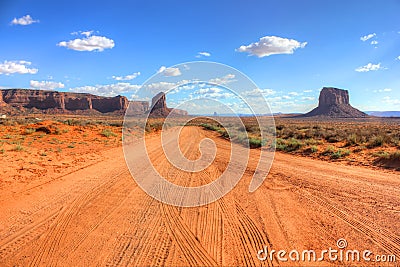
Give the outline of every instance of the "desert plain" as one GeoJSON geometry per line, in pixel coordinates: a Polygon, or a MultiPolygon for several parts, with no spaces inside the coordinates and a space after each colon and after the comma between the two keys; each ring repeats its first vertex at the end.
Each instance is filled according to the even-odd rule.
{"type": "MultiPolygon", "coordinates": [[[[222,198],[210,204],[191,208],[173,206],[159,202],[148,195],[138,186],[128,170],[122,149],[122,118],[114,116],[94,117],[80,116],[45,115],[38,117],[7,118],[2,120],[0,154],[2,162],[0,185],[0,266],[259,266],[306,266],[357,265],[394,266],[393,257],[400,258],[400,185],[398,147],[399,130],[397,119],[363,119],[363,123],[353,120],[314,120],[286,118],[276,118],[275,156],[270,172],[260,188],[250,194],[248,187],[257,165],[260,152],[265,146],[253,148],[243,176],[234,189],[222,198]],[[337,241],[341,239],[346,239],[348,250],[372,250],[371,261],[335,261],[330,259],[303,261],[279,261],[277,253],[261,261],[257,252],[264,249],[292,251],[315,250],[319,258],[321,250],[338,249],[337,241]],[[376,262],[376,255],[384,256],[387,262],[376,262]]],[[[210,127],[210,123],[193,123],[182,128],[179,142],[180,148],[186,157],[193,160],[200,157],[199,144],[205,137],[214,140],[217,148],[216,158],[205,171],[185,174],[172,167],[160,145],[159,121],[154,120],[145,133],[147,150],[155,168],[172,183],[188,186],[197,186],[211,182],[222,174],[229,163],[231,146],[241,146],[240,142],[232,142],[222,136],[218,126],[210,127]]],[[[246,131],[257,136],[250,119],[245,119],[246,131]]],[[[131,134],[133,144],[142,133],[131,134]]]]}

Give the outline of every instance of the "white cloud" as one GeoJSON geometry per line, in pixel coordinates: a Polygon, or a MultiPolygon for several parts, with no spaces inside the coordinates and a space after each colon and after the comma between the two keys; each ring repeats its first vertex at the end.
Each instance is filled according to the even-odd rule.
{"type": "Polygon", "coordinates": [[[26,15],[20,18],[14,18],[11,22],[12,25],[22,25],[24,26],[39,22],[39,20],[34,20],[30,15],[26,15]]]}
{"type": "Polygon", "coordinates": [[[165,77],[166,76],[180,76],[181,74],[181,72],[179,68],[176,68],[172,67],[168,68],[164,66],[161,66],[159,70],[158,69],[158,73],[163,73],[165,77]]]}
{"type": "Polygon", "coordinates": [[[395,59],[400,60],[400,56],[399,56],[395,59]]]}
{"type": "Polygon", "coordinates": [[[377,70],[382,69],[381,64],[381,63],[376,64],[368,63],[367,65],[356,68],[355,71],[360,72],[376,71],[377,70]]]}
{"type": "Polygon", "coordinates": [[[47,90],[54,90],[58,88],[64,88],[65,85],[64,84],[60,82],[46,81],[39,81],[31,80],[30,83],[30,87],[38,89],[47,90]]]}
{"type": "Polygon", "coordinates": [[[227,84],[234,81],[235,75],[233,74],[228,74],[222,77],[213,78],[209,80],[209,83],[217,84],[218,85],[222,85],[227,84]]]}
{"type": "Polygon", "coordinates": [[[234,96],[234,94],[229,92],[224,92],[222,89],[214,87],[209,87],[211,88],[202,88],[194,92],[194,94],[199,95],[201,95],[201,98],[215,98],[219,99],[228,98],[234,96]]]}
{"type": "Polygon", "coordinates": [[[69,90],[73,92],[84,93],[88,93],[103,96],[114,96],[119,95],[123,93],[135,93],[142,86],[138,85],[134,85],[129,83],[115,83],[117,84],[101,85],[89,86],[85,86],[73,88],[69,90]]]}
{"type": "Polygon", "coordinates": [[[372,45],[377,45],[379,42],[376,40],[374,40],[369,43],[372,45]]]}
{"type": "Polygon", "coordinates": [[[292,96],[297,96],[300,94],[296,92],[289,92],[288,94],[292,96]]]}
{"type": "Polygon", "coordinates": [[[277,92],[271,89],[263,89],[257,88],[250,91],[246,91],[241,94],[248,97],[259,97],[261,93],[264,96],[268,96],[272,95],[276,93],[277,92]]]}
{"type": "Polygon", "coordinates": [[[129,75],[123,76],[112,76],[113,79],[119,81],[123,81],[132,80],[139,76],[141,73],[139,72],[134,73],[129,75]]]}
{"type": "Polygon", "coordinates": [[[310,101],[316,99],[313,97],[302,97],[301,99],[303,100],[310,101]]]}
{"type": "Polygon", "coordinates": [[[386,97],[383,97],[383,102],[387,104],[394,105],[392,104],[396,105],[400,104],[400,99],[396,99],[388,96],[384,96],[386,97]]]}
{"type": "Polygon", "coordinates": [[[376,36],[376,33],[373,33],[360,37],[360,40],[364,42],[376,36]]]}
{"type": "Polygon", "coordinates": [[[236,51],[241,52],[246,52],[252,55],[256,55],[260,58],[271,55],[276,54],[293,54],[296,49],[300,48],[304,48],[307,44],[307,42],[302,42],[302,43],[298,41],[293,39],[289,39],[275,36],[266,36],[261,38],[260,38],[259,42],[252,43],[246,46],[244,45],[240,46],[236,51]]]}
{"type": "Polygon", "coordinates": [[[314,90],[305,90],[302,92],[307,93],[309,93],[313,91],[314,90]]]}
{"type": "Polygon", "coordinates": [[[4,74],[7,75],[15,73],[24,74],[36,74],[38,71],[38,69],[28,67],[31,65],[31,62],[21,60],[19,61],[7,61],[7,60],[2,63],[0,63],[0,74],[4,74]]]}
{"type": "Polygon", "coordinates": [[[209,57],[212,55],[208,52],[197,52],[199,53],[195,56],[198,58],[200,58],[204,56],[205,57],[209,57]]]}
{"type": "MultiPolygon", "coordinates": [[[[106,37],[102,36],[90,35],[94,32],[92,31],[86,31],[82,32],[78,32],[82,35],[87,36],[81,39],[79,38],[73,40],[67,41],[62,41],[57,44],[58,46],[65,47],[77,51],[98,51],[100,52],[105,50],[103,49],[110,49],[114,47],[115,45],[114,40],[110,39],[106,37]]],[[[73,35],[78,33],[72,33],[73,35]]]]}
{"type": "Polygon", "coordinates": [[[372,92],[379,93],[386,92],[390,92],[393,90],[390,88],[385,88],[383,89],[375,90],[372,92]]]}

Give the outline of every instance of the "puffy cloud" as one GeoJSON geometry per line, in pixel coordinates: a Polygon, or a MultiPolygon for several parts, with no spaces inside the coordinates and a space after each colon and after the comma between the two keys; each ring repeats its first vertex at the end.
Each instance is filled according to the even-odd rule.
{"type": "Polygon", "coordinates": [[[377,45],[378,43],[378,41],[376,40],[374,40],[369,43],[372,45],[377,45]]]}
{"type": "Polygon", "coordinates": [[[395,59],[400,60],[400,56],[399,56],[395,59]]]}
{"type": "Polygon", "coordinates": [[[138,85],[135,85],[128,83],[115,83],[117,84],[101,85],[89,86],[85,86],[73,88],[69,90],[73,92],[84,93],[88,93],[103,96],[114,96],[119,95],[123,93],[133,92],[134,93],[142,86],[138,85]]]}
{"type": "Polygon", "coordinates": [[[134,79],[142,73],[139,72],[134,73],[129,75],[123,76],[112,76],[113,79],[119,81],[123,81],[132,80],[134,79]]]}
{"type": "Polygon", "coordinates": [[[292,96],[297,96],[300,94],[296,92],[289,92],[288,94],[292,96]]]}
{"type": "Polygon", "coordinates": [[[87,37],[82,38],[78,38],[73,40],[67,41],[62,41],[57,44],[58,46],[65,47],[77,51],[98,51],[100,52],[105,50],[103,49],[110,49],[114,47],[115,45],[114,40],[110,39],[106,37],[102,36],[90,35],[94,32],[92,31],[88,31],[84,32],[80,32],[80,34],[85,36],[87,37]]]}
{"type": "Polygon", "coordinates": [[[28,67],[31,65],[31,62],[25,61],[19,60],[21,61],[7,61],[7,60],[2,63],[0,63],[0,74],[4,74],[7,75],[15,73],[24,74],[36,74],[38,71],[38,69],[28,67]]]}
{"type": "Polygon", "coordinates": [[[383,68],[381,66],[380,64],[382,63],[375,64],[369,63],[367,65],[356,68],[355,71],[360,72],[364,72],[375,71],[383,68]]]}
{"type": "Polygon", "coordinates": [[[39,81],[31,80],[30,83],[30,87],[45,90],[54,90],[58,88],[64,88],[64,84],[60,82],[48,81],[39,81]]]}
{"type": "Polygon", "coordinates": [[[212,55],[208,52],[198,52],[199,53],[195,56],[198,58],[205,57],[209,57],[212,55]]]}
{"type": "Polygon", "coordinates": [[[364,42],[376,36],[376,33],[373,33],[360,37],[360,40],[364,42]]]}
{"type": "Polygon", "coordinates": [[[276,54],[293,54],[296,49],[300,48],[304,48],[307,44],[307,42],[302,42],[302,43],[298,41],[293,39],[289,39],[275,36],[266,36],[261,38],[260,38],[259,42],[252,43],[246,46],[244,45],[240,46],[236,51],[241,52],[246,52],[252,55],[255,55],[260,58],[271,55],[276,54]]]}
{"type": "Polygon", "coordinates": [[[316,99],[313,97],[302,97],[301,99],[306,101],[310,101],[316,99]]]}
{"type": "Polygon", "coordinates": [[[12,25],[22,25],[24,26],[39,22],[39,20],[34,20],[30,15],[26,15],[20,18],[14,18],[11,22],[12,25]]]}
{"type": "Polygon", "coordinates": [[[209,84],[210,83],[221,85],[227,84],[234,81],[235,75],[233,74],[228,74],[222,77],[213,78],[209,80],[209,84]]]}
{"type": "Polygon", "coordinates": [[[180,76],[181,74],[181,72],[179,68],[176,68],[172,67],[168,68],[164,66],[161,66],[159,70],[158,69],[158,73],[163,73],[164,76],[180,76]]]}

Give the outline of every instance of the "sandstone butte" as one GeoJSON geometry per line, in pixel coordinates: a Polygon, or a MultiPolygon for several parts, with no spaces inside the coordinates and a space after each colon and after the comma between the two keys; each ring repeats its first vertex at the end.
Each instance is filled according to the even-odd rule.
{"type": "Polygon", "coordinates": [[[367,114],[351,106],[349,100],[349,94],[347,90],[340,89],[331,87],[324,87],[321,91],[319,97],[319,102],[318,106],[311,111],[299,117],[317,117],[340,118],[365,118],[369,116],[367,114]]]}

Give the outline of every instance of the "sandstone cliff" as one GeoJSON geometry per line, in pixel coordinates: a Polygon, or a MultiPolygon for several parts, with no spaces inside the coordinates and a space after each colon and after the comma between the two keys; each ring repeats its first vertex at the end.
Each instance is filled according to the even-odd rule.
{"type": "Polygon", "coordinates": [[[129,102],[127,98],[123,96],[109,97],[103,97],[90,94],[62,92],[38,90],[24,89],[8,89],[4,90],[0,90],[0,112],[13,110],[16,112],[22,112],[31,110],[49,113],[64,113],[80,111],[94,111],[102,113],[119,112],[124,112],[128,107],[128,105],[139,114],[144,114],[149,108],[148,102],[138,101],[129,102]]]}
{"type": "Polygon", "coordinates": [[[307,117],[311,117],[316,116],[320,117],[343,118],[361,118],[368,117],[367,114],[351,106],[349,102],[349,95],[347,90],[340,89],[331,87],[324,87],[320,93],[319,99],[319,103],[318,107],[307,113],[301,116],[307,117]]]}
{"type": "Polygon", "coordinates": [[[152,102],[151,107],[149,112],[150,112],[149,116],[152,117],[166,117],[170,114],[178,116],[183,116],[188,115],[187,111],[178,109],[170,108],[167,107],[165,93],[161,92],[152,98],[152,102]]]}

